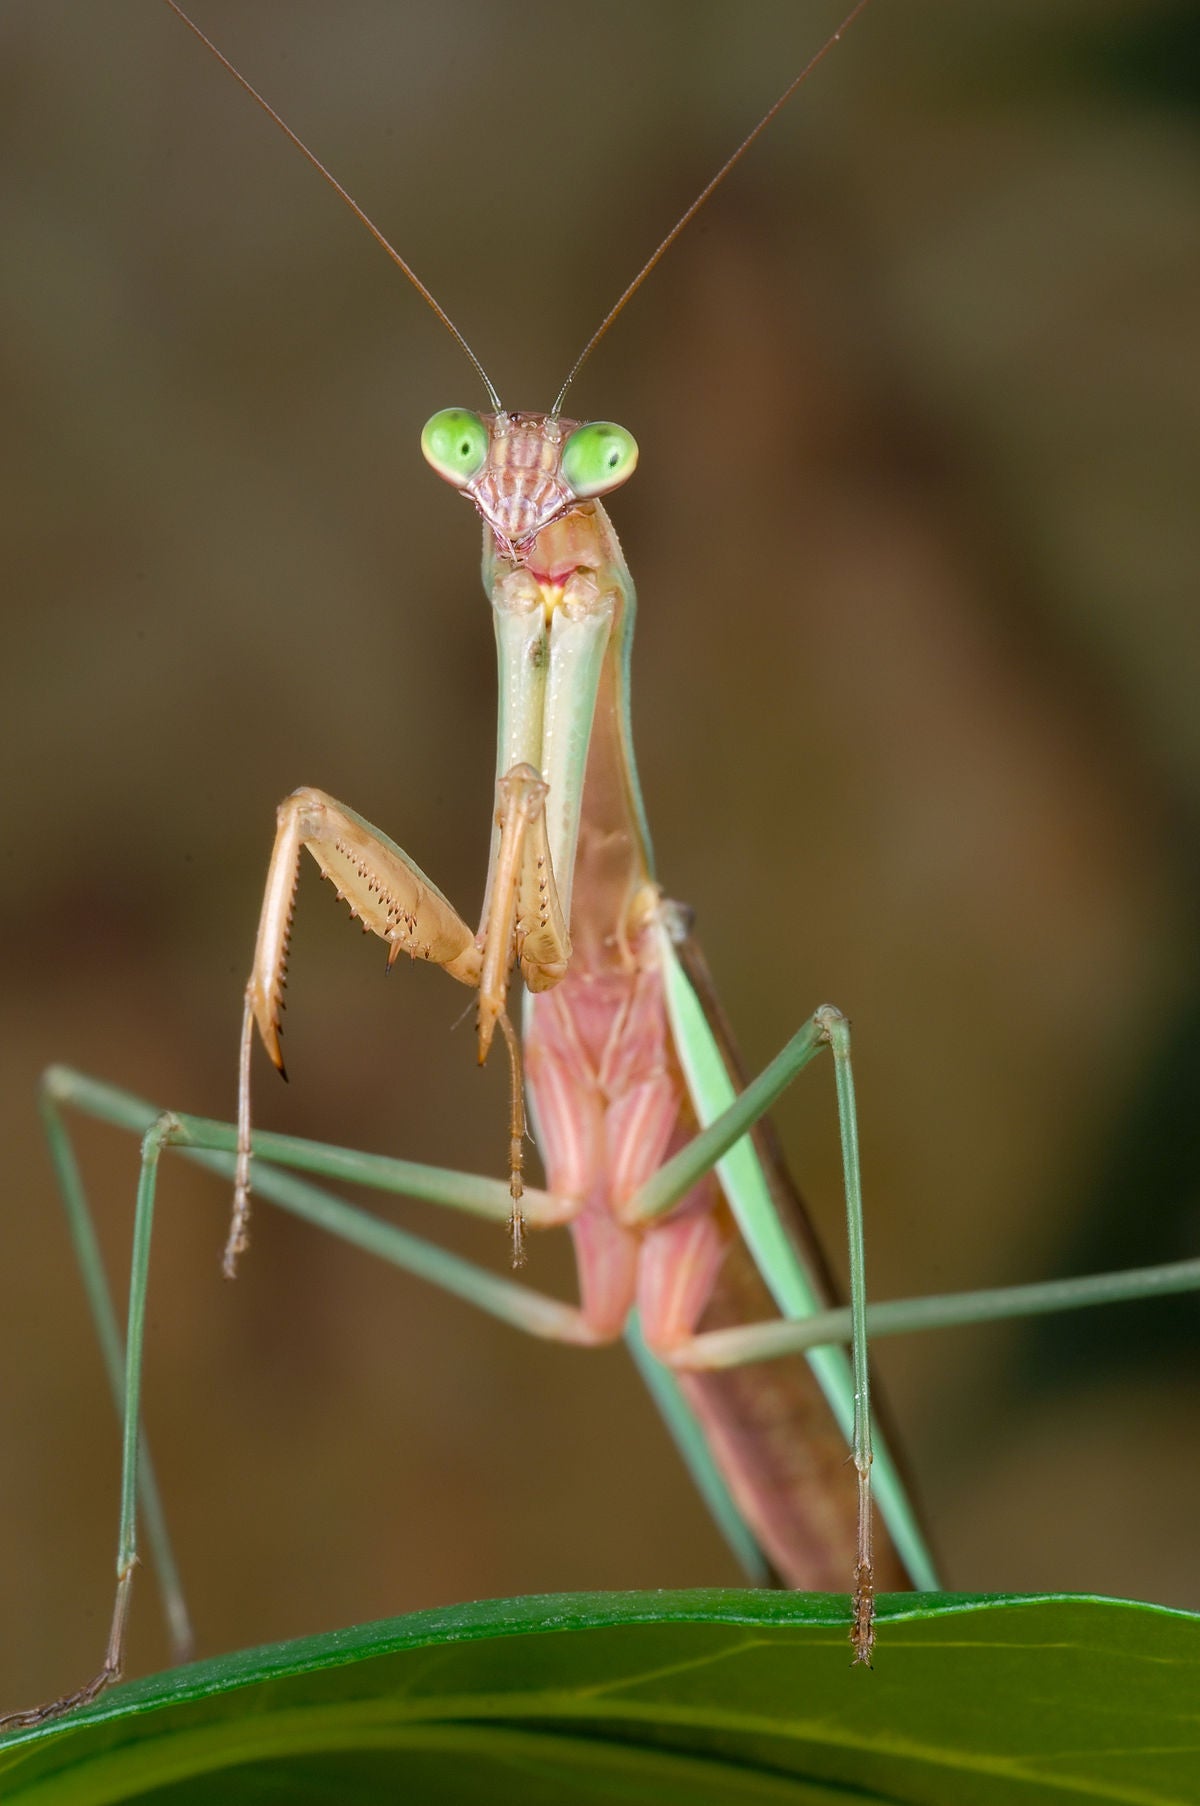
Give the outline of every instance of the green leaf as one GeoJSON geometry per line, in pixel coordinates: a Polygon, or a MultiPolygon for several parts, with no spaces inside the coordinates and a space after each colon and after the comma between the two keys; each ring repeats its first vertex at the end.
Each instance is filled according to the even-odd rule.
{"type": "Polygon", "coordinates": [[[0,1748],[0,1794],[5,1806],[99,1806],[103,1802],[278,1802],[280,1806],[346,1806],[353,1802],[520,1802],[522,1806],[596,1806],[600,1802],[653,1802],[655,1806],[774,1806],[780,1802],[921,1801],[956,1806],[1098,1800],[1149,1805],[1200,1801],[1200,1617],[1149,1606],[1067,1596],[1029,1598],[895,1595],[881,1601],[875,1670],[850,1667],[845,1600],[774,1593],[693,1592],[579,1595],[492,1602],[443,1610],[230,1656],[123,1686],[76,1716],[14,1737],[0,1748]]]}

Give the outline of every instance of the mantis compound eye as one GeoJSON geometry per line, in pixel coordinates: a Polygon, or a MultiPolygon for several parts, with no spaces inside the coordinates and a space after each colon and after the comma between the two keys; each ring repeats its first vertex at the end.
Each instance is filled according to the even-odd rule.
{"type": "Polygon", "coordinates": [[[579,500],[600,495],[620,485],[631,475],[637,464],[638,448],[633,436],[621,426],[608,422],[593,422],[576,429],[565,442],[560,463],[561,475],[579,500]]]}
{"type": "Polygon", "coordinates": [[[457,488],[465,488],[482,470],[487,460],[489,443],[488,431],[479,415],[466,409],[452,408],[439,411],[426,423],[421,436],[421,449],[428,463],[442,478],[457,488]]]}

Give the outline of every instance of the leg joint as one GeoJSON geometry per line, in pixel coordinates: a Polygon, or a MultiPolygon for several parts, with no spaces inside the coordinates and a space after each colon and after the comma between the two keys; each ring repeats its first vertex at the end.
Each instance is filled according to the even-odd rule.
{"type": "Polygon", "coordinates": [[[165,1111],[158,1115],[142,1138],[141,1147],[143,1159],[155,1159],[160,1151],[174,1140],[183,1138],[183,1127],[178,1117],[173,1112],[165,1111]]]}
{"type": "Polygon", "coordinates": [[[848,1037],[849,1023],[843,1012],[831,1003],[819,1007],[814,1013],[813,1020],[824,1043],[834,1045],[839,1039],[843,1040],[848,1037]]]}

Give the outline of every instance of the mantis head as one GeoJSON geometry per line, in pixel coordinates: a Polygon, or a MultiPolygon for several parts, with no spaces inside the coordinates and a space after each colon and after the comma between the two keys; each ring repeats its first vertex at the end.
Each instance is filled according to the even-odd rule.
{"type": "Polygon", "coordinates": [[[611,422],[577,423],[551,415],[504,412],[481,414],[461,408],[441,409],[426,424],[421,439],[423,455],[438,475],[471,499],[484,522],[491,527],[502,550],[516,555],[549,524],[579,504],[604,494],[622,484],[637,466],[637,445],[629,431],[611,422]]]}

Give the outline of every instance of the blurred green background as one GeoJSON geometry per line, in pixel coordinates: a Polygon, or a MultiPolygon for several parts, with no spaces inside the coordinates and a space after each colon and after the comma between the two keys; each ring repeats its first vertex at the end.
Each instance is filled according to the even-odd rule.
{"type": "MultiPolygon", "coordinates": [[[[1200,1061],[1197,922],[1197,276],[1196,12],[1139,0],[875,5],[664,264],[578,381],[575,410],[625,421],[641,441],[640,473],[612,508],[642,598],[633,704],[642,775],[665,886],[690,902],[749,1062],[762,1063],[818,1002],[840,1003],[857,1027],[872,1291],[897,1296],[1168,1257],[1196,1248],[1200,1061]]],[[[481,900],[492,784],[493,654],[473,519],[419,460],[418,430],[435,407],[480,399],[458,352],[348,214],[160,4],[16,0],[0,16],[5,485],[3,984],[4,1250],[0,1320],[0,1703],[19,1706],[90,1673],[105,1635],[116,1515],[117,1438],[35,1121],[34,1076],[53,1057],[197,1113],[230,1113],[241,997],[277,800],[300,781],[323,785],[388,830],[472,917],[481,900]]],[[[205,1652],[483,1594],[736,1580],[620,1350],[589,1356],[536,1346],[259,1208],[253,1252],[236,1287],[219,1277],[224,1190],[171,1169],[154,1257],[147,1413],[205,1652]]],[[[842,4],[356,4],[194,2],[198,17],[418,266],[515,406],[544,407],[600,314],[743,131],[836,22],[842,4]]],[[[1196,1305],[889,1343],[878,1357],[951,1587],[1089,1589],[1199,1606],[1196,1305]]],[[[286,1039],[291,1087],[256,1068],[260,1124],[493,1172],[503,1157],[504,1072],[476,1073],[459,988],[407,967],[385,988],[382,951],[353,934],[312,872],[301,895],[286,1039]]],[[[840,1209],[831,1085],[820,1071],[778,1113],[793,1164],[836,1250],[840,1209]]],[[[136,1151],[97,1129],[79,1138],[116,1273],[124,1269],[136,1151]]],[[[132,1667],[164,1656],[150,1582],[137,1595],[132,1667]]],[[[503,1267],[502,1236],[433,1222],[434,1231],[503,1267]]],[[[536,1245],[530,1277],[569,1292],[569,1252],[536,1245]]]]}

